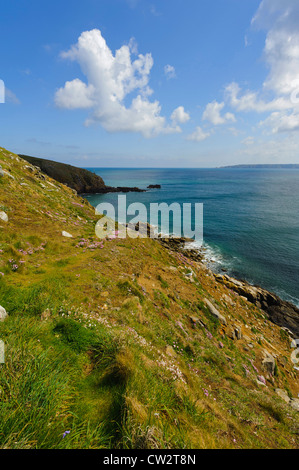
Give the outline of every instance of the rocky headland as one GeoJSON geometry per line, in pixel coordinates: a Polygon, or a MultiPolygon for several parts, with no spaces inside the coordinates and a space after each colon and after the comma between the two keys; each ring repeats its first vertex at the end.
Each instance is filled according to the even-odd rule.
{"type": "Polygon", "coordinates": [[[49,160],[20,154],[19,156],[28,162],[33,166],[32,171],[41,172],[61,183],[66,185],[77,192],[79,194],[102,194],[114,192],[142,192],[146,191],[135,187],[111,187],[106,185],[101,177],[91,171],[66,164],[49,160]]]}

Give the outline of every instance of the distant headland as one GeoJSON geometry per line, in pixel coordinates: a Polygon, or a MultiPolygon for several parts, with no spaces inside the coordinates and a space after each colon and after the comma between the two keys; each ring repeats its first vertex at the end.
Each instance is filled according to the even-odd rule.
{"type": "Polygon", "coordinates": [[[299,168],[299,164],[242,164],[238,165],[233,165],[218,167],[221,168],[245,168],[243,169],[250,168],[255,168],[259,169],[268,168],[282,168],[291,169],[295,168],[297,169],[299,168]]]}

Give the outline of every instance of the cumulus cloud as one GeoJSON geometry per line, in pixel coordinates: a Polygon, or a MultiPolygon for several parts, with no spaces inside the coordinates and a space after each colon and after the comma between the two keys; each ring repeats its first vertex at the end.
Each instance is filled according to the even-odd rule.
{"type": "Polygon", "coordinates": [[[247,112],[252,111],[260,113],[271,112],[272,114],[263,123],[272,127],[274,133],[287,131],[298,130],[299,110],[299,102],[294,97],[298,96],[299,88],[299,2],[295,0],[262,0],[257,12],[252,21],[254,28],[266,30],[267,34],[264,49],[264,58],[269,71],[261,89],[257,91],[248,90],[244,92],[237,83],[233,82],[226,87],[226,98],[232,107],[239,111],[247,112]]]}
{"type": "Polygon", "coordinates": [[[92,107],[93,103],[93,97],[95,90],[93,85],[88,86],[79,79],[75,79],[72,81],[67,81],[64,87],[59,89],[56,93],[55,100],[57,106],[62,108],[71,109],[87,109],[92,107]]]}
{"type": "Polygon", "coordinates": [[[210,122],[214,125],[219,125],[224,124],[230,121],[232,122],[236,122],[235,116],[231,113],[227,112],[225,115],[221,116],[221,112],[225,105],[225,102],[219,103],[217,101],[213,101],[213,102],[208,104],[203,114],[203,120],[206,120],[210,122]]]}
{"type": "Polygon", "coordinates": [[[277,109],[286,110],[294,106],[293,105],[290,100],[283,97],[278,97],[268,101],[261,99],[258,92],[251,91],[249,90],[242,93],[240,86],[235,82],[233,82],[225,87],[225,95],[227,100],[233,108],[238,111],[249,112],[253,111],[259,113],[269,112],[277,109]]]}
{"type": "Polygon", "coordinates": [[[183,106],[180,106],[174,110],[171,116],[172,121],[173,121],[176,123],[181,123],[181,124],[185,123],[190,120],[190,116],[185,110],[183,106]]]}
{"type": "Polygon", "coordinates": [[[209,132],[205,132],[200,126],[198,126],[193,133],[188,136],[187,135],[187,140],[196,142],[200,142],[206,139],[210,136],[210,134],[209,132]]]}
{"type": "Polygon", "coordinates": [[[164,73],[167,78],[167,79],[171,79],[176,78],[176,72],[174,67],[168,64],[164,68],[164,73]]]}
{"type": "Polygon", "coordinates": [[[299,113],[292,112],[294,113],[273,112],[268,118],[260,123],[260,126],[266,126],[271,129],[272,133],[276,134],[282,132],[299,131],[299,113]]]}
{"type": "Polygon", "coordinates": [[[132,58],[137,49],[135,41],[130,41],[128,45],[124,45],[113,54],[99,30],[95,29],[90,31],[83,32],[79,38],[77,44],[73,45],[69,50],[61,54],[61,58],[78,62],[87,80],[86,84],[78,78],[66,82],[64,86],[56,91],[55,102],[57,107],[68,109],[89,109],[90,113],[85,125],[100,123],[108,132],[140,132],[146,137],[151,137],[161,133],[172,133],[181,131],[180,126],[168,125],[165,118],[161,114],[161,107],[159,101],[150,101],[149,97],[153,92],[149,86],[150,73],[153,65],[153,59],[150,53],[144,55],[140,54],[132,58]],[[132,92],[136,95],[129,102],[129,96],[132,92]]]}

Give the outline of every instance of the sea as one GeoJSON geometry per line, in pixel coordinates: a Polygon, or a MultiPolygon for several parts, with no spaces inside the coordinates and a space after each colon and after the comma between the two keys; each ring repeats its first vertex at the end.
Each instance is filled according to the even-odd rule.
{"type": "MultiPolygon", "coordinates": [[[[150,189],[143,193],[133,192],[126,194],[127,205],[136,202],[142,202],[149,209],[151,203],[180,203],[203,204],[203,245],[198,247],[204,253],[205,261],[214,272],[225,273],[233,277],[245,280],[254,285],[258,285],[278,295],[283,299],[299,306],[299,168],[248,168],[232,167],[234,168],[189,169],[87,168],[91,171],[101,176],[107,185],[117,187],[138,187],[145,190],[149,185],[161,185],[161,189],[150,189]]],[[[118,193],[84,195],[94,207],[103,202],[110,202],[117,210],[118,193]]]]}

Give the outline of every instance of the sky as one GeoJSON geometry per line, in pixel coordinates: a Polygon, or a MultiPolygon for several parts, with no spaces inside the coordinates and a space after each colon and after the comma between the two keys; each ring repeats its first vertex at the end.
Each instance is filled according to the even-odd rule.
{"type": "Polygon", "coordinates": [[[237,164],[282,163],[299,163],[299,0],[83,0],[1,0],[0,23],[0,146],[16,153],[37,156],[84,167],[213,167],[237,164]],[[1,79],[5,86],[5,101],[1,95],[1,79]]]}

